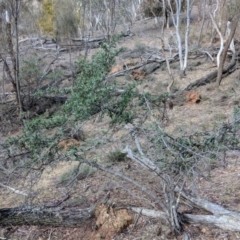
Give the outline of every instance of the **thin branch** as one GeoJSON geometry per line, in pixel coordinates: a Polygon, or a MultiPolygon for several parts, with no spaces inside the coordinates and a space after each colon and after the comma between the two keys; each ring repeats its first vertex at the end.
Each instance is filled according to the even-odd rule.
{"type": "Polygon", "coordinates": [[[0,185],[1,186],[10,190],[14,192],[15,193],[26,196],[27,196],[29,195],[21,191],[11,187],[3,184],[1,182],[0,185]]]}
{"type": "MultiPolygon", "coordinates": [[[[100,165],[95,162],[91,162],[86,160],[81,160],[81,161],[86,163],[102,171],[106,172],[123,179],[124,180],[134,185],[140,189],[144,193],[152,198],[156,204],[158,204],[160,208],[164,210],[166,213],[168,212],[166,207],[158,198],[155,194],[142,185],[136,181],[126,176],[122,173],[105,168],[104,167],[100,165]]],[[[75,155],[78,160],[79,157],[81,157],[76,154],[75,155]]]]}

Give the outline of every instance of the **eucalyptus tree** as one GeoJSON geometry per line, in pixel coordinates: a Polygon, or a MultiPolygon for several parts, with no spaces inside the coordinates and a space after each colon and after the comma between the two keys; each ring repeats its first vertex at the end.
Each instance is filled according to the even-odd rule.
{"type": "Polygon", "coordinates": [[[222,74],[224,69],[224,65],[228,50],[232,51],[232,60],[231,64],[236,64],[236,52],[234,44],[234,38],[236,30],[237,29],[240,17],[240,2],[237,0],[228,1],[224,0],[217,0],[215,7],[210,14],[211,19],[215,30],[220,38],[220,48],[218,52],[216,60],[217,60],[218,73],[217,76],[217,85],[219,86],[221,82],[222,78],[222,74]]]}
{"type": "Polygon", "coordinates": [[[171,0],[167,0],[168,7],[170,12],[170,14],[175,30],[177,46],[178,46],[179,60],[180,65],[181,75],[185,75],[185,71],[187,67],[188,56],[189,48],[189,42],[190,22],[190,17],[193,1],[194,0],[174,0],[176,1],[171,0]],[[185,28],[184,41],[184,50],[183,52],[182,40],[181,31],[180,33],[181,26],[180,28],[181,22],[181,14],[182,10],[186,10],[186,17],[187,19],[185,28]]]}
{"type": "Polygon", "coordinates": [[[20,91],[21,91],[20,87],[19,74],[19,21],[20,13],[22,9],[24,2],[23,0],[1,0],[1,17],[2,27],[4,30],[1,37],[2,43],[1,47],[0,56],[4,64],[4,69],[6,72],[8,77],[11,82],[16,93],[16,97],[20,113],[21,113],[22,109],[22,103],[20,91]],[[11,60],[11,64],[7,61],[7,57],[10,55],[11,60]]]}

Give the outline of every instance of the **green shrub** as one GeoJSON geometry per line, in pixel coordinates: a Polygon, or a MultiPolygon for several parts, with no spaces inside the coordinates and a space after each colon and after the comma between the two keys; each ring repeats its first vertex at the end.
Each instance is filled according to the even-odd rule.
{"type": "Polygon", "coordinates": [[[117,86],[113,81],[106,78],[114,61],[115,56],[121,51],[119,50],[112,50],[114,44],[114,40],[108,44],[102,44],[102,50],[95,54],[90,61],[83,58],[77,62],[78,68],[80,72],[77,77],[71,95],[65,105],[65,114],[71,114],[76,119],[81,120],[85,120],[92,116],[101,112],[103,114],[105,113],[112,118],[112,123],[130,122],[133,118],[133,114],[128,108],[129,104],[134,96],[133,85],[128,87],[120,97],[116,97],[115,93],[117,86]]]}

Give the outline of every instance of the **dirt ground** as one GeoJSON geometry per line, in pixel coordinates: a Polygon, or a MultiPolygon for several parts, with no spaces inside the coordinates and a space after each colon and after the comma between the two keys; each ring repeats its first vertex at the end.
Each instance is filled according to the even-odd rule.
{"type": "MultiPolygon", "coordinates": [[[[154,208],[154,204],[141,192],[129,184],[116,179],[102,172],[95,172],[87,177],[75,183],[73,187],[66,187],[61,184],[64,174],[76,166],[76,162],[62,162],[50,167],[42,174],[41,179],[34,188],[35,197],[33,203],[37,204],[48,203],[68,193],[71,197],[64,204],[68,207],[76,206],[80,208],[85,208],[100,201],[109,192],[112,205],[124,207],[130,206],[143,206],[147,208],[154,208]]],[[[222,123],[231,121],[234,107],[239,106],[240,102],[240,70],[237,70],[222,80],[222,84],[218,89],[214,83],[194,89],[200,94],[202,99],[199,104],[184,104],[180,106],[173,106],[172,110],[167,112],[169,121],[164,126],[167,132],[177,135],[183,131],[187,133],[198,130],[210,130],[222,123]]],[[[37,239],[60,239],[73,240],[78,239],[89,240],[106,239],[125,240],[184,239],[184,236],[172,236],[166,224],[158,219],[149,218],[129,212],[133,219],[126,229],[119,233],[114,233],[110,236],[101,234],[101,229],[96,229],[96,219],[90,225],[80,228],[61,228],[33,227],[27,226],[0,228],[0,239],[37,239]]],[[[196,188],[200,197],[221,205],[229,210],[240,211],[240,187],[239,183],[240,175],[240,152],[234,151],[227,151],[226,161],[223,165],[219,164],[212,170],[209,179],[199,178],[199,184],[196,188]]],[[[123,46],[130,51],[135,49],[152,51],[161,45],[161,31],[152,18],[135,23],[131,28],[133,35],[120,40],[118,47],[123,46]]],[[[202,77],[216,69],[216,63],[207,58],[189,59],[189,67],[185,78],[180,78],[177,62],[172,65],[173,74],[176,80],[173,87],[177,90],[182,89],[195,80],[202,77]]],[[[21,122],[17,116],[17,110],[13,100],[9,103],[0,103],[0,136],[2,141],[21,130],[21,122]]],[[[185,225],[184,230],[193,240],[231,240],[240,239],[240,233],[226,231],[206,226],[185,225]]],[[[153,94],[165,93],[170,80],[166,70],[159,68],[153,73],[144,77],[138,89],[140,91],[148,91],[153,94]]],[[[115,165],[119,169],[140,180],[157,191],[159,183],[155,180],[154,176],[138,169],[133,162],[128,161],[115,165]]],[[[14,207],[26,203],[26,198],[5,188],[1,187],[0,208],[14,207]]],[[[97,150],[98,158],[105,162],[107,153],[118,147],[122,147],[120,142],[125,133],[121,130],[116,132],[114,136],[116,141],[112,144],[106,144],[105,149],[97,150]]],[[[99,128],[103,131],[108,126],[106,121],[98,122],[87,122],[85,126],[86,133],[93,138],[98,135],[99,128]]],[[[191,44],[194,48],[200,23],[193,17],[193,30],[190,35],[191,44]]],[[[51,68],[55,69],[62,64],[68,63],[70,56],[66,53],[62,53],[60,59],[52,64],[51,68]]],[[[16,182],[13,186],[23,192],[27,184],[16,182]]],[[[123,86],[134,79],[121,77],[117,79],[123,86]]],[[[123,61],[141,62],[143,57],[133,56],[123,61]]],[[[165,32],[164,37],[171,39],[171,34],[173,27],[165,32]]],[[[117,58],[116,66],[122,65],[123,55],[117,58]]],[[[206,32],[204,36],[205,45],[209,44],[206,32]]],[[[74,59],[84,52],[75,52],[74,59]]],[[[71,84],[71,80],[66,80],[65,85],[71,84]]],[[[89,152],[89,157],[93,153],[89,152]]]]}

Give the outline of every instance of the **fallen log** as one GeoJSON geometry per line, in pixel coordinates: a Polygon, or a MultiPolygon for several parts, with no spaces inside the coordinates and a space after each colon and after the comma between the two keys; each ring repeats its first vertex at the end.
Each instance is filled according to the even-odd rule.
{"type": "MultiPolygon", "coordinates": [[[[108,75],[107,78],[116,77],[124,76],[126,74],[132,71],[143,67],[147,68],[147,74],[150,74],[160,67],[161,65],[162,64],[166,62],[166,59],[148,59],[143,62],[136,65],[130,68],[125,69],[108,75]],[[151,66],[148,67],[146,66],[150,64],[151,66]]],[[[177,54],[168,60],[171,62],[171,63],[177,60],[178,54],[177,54]]]]}
{"type": "Polygon", "coordinates": [[[191,223],[210,225],[218,227],[225,230],[236,231],[240,231],[240,213],[235,211],[231,211],[226,209],[219,205],[200,198],[194,197],[182,191],[178,188],[176,188],[176,192],[177,192],[185,199],[191,202],[193,205],[212,213],[212,215],[201,215],[183,214],[182,216],[184,221],[191,223]]]}
{"type": "Polygon", "coordinates": [[[10,208],[6,208],[0,209],[0,226],[8,226],[31,225],[40,226],[63,227],[79,227],[84,225],[88,223],[93,219],[95,207],[85,208],[87,209],[69,208],[65,209],[60,207],[54,208],[49,208],[45,206],[21,206],[23,207],[10,208]]]}
{"type": "MultiPolygon", "coordinates": [[[[189,84],[183,91],[188,91],[196,87],[202,86],[216,81],[217,76],[218,72],[218,70],[214,70],[216,71],[210,73],[202,78],[199,79],[195,81],[194,82],[189,84]]],[[[232,73],[234,68],[235,68],[236,62],[237,62],[235,58],[227,67],[223,69],[223,77],[225,77],[232,73]]]]}
{"type": "Polygon", "coordinates": [[[207,226],[212,226],[220,228],[224,230],[235,231],[240,231],[240,213],[236,214],[235,212],[229,212],[229,214],[223,214],[211,215],[198,215],[184,214],[182,217],[183,222],[198,224],[198,225],[201,224],[207,226]]]}
{"type": "Polygon", "coordinates": [[[87,37],[83,38],[71,38],[72,41],[77,42],[102,42],[107,40],[107,37],[106,36],[102,36],[102,37],[93,38],[91,39],[87,37]]]}
{"type": "MultiPolygon", "coordinates": [[[[108,38],[109,40],[111,36],[109,35],[105,35],[107,36],[101,36],[94,38],[85,37],[77,38],[72,38],[70,39],[74,42],[104,42],[108,40],[108,38]]],[[[130,36],[132,36],[133,35],[130,30],[128,30],[124,32],[121,32],[121,36],[125,37],[130,36]]]]}
{"type": "MultiPolygon", "coordinates": [[[[225,211],[223,214],[220,210],[220,212],[215,212],[215,215],[205,215],[183,214],[179,214],[182,223],[191,223],[201,225],[216,227],[220,228],[224,230],[233,231],[240,231],[240,213],[231,211],[224,209],[225,211]]],[[[165,212],[149,209],[140,208],[136,207],[128,207],[128,209],[141,214],[148,217],[161,219],[167,221],[167,216],[165,212]]],[[[209,205],[213,206],[211,207],[221,208],[221,206],[202,200],[203,201],[209,205]]],[[[204,208],[204,205],[200,205],[201,208],[204,208]]]]}
{"type": "MultiPolygon", "coordinates": [[[[212,214],[199,215],[179,213],[180,222],[185,223],[190,223],[206,225],[220,228],[224,230],[235,231],[240,231],[240,213],[235,211],[228,210],[217,204],[210,202],[206,200],[194,197],[183,192],[178,189],[175,190],[184,198],[188,200],[191,204],[207,211],[212,214]]],[[[167,216],[165,212],[152,210],[150,209],[146,209],[135,207],[128,207],[128,209],[138,213],[140,212],[144,215],[149,217],[162,219],[167,220],[167,216]]]]}
{"type": "MultiPolygon", "coordinates": [[[[65,209],[61,207],[33,206],[23,206],[21,207],[0,209],[0,227],[9,226],[17,226],[24,225],[56,227],[80,227],[90,223],[94,217],[95,207],[91,207],[84,209],[79,209],[75,207],[65,209]]],[[[205,200],[186,195],[181,193],[184,197],[195,205],[212,213],[213,215],[208,214],[204,215],[201,215],[178,213],[182,223],[190,223],[206,225],[220,228],[224,230],[235,231],[240,231],[240,213],[238,212],[230,211],[218,205],[205,200]]],[[[165,212],[137,207],[126,207],[130,210],[141,214],[148,217],[163,219],[167,221],[167,216],[165,212]]]]}
{"type": "MultiPolygon", "coordinates": [[[[90,223],[94,217],[95,207],[91,207],[84,209],[73,208],[69,208],[65,209],[61,207],[50,208],[45,206],[21,206],[23,207],[10,208],[6,208],[0,209],[0,227],[9,226],[17,226],[24,225],[56,227],[80,227],[90,223]]],[[[235,231],[240,231],[240,213],[232,211],[227,210],[216,204],[203,200],[192,197],[188,198],[193,204],[197,203],[198,207],[205,209],[207,205],[207,210],[215,215],[205,214],[207,215],[201,215],[178,213],[182,223],[190,223],[206,225],[220,228],[224,230],[235,231]]],[[[167,221],[167,216],[165,212],[154,210],[135,207],[127,207],[127,209],[134,211],[148,217],[155,218],[163,219],[167,221]]]]}

